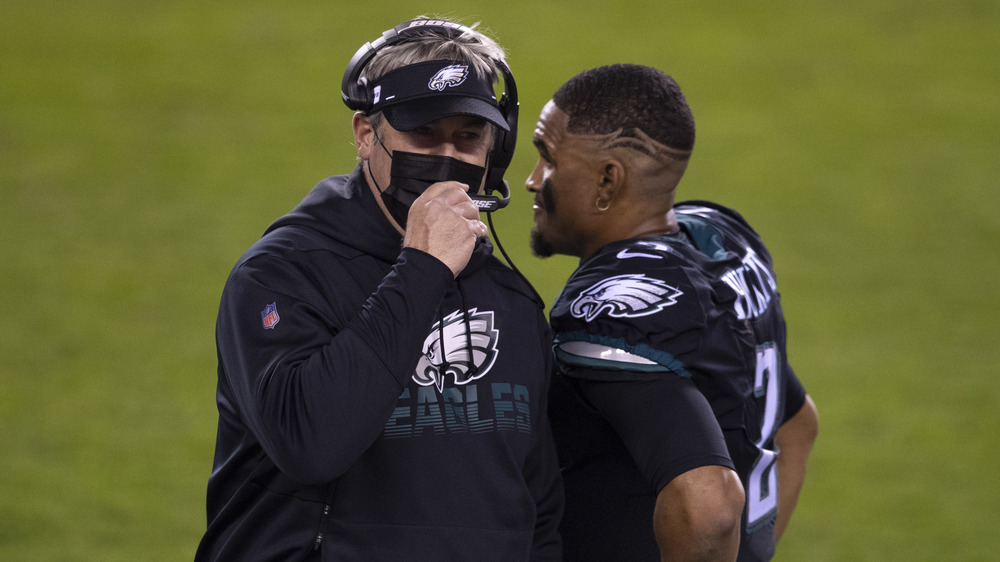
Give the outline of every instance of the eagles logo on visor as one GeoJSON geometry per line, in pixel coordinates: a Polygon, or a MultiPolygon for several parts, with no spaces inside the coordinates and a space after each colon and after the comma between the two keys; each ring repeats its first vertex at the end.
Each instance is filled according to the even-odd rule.
{"type": "Polygon", "coordinates": [[[460,85],[464,82],[469,73],[467,65],[456,65],[458,64],[445,67],[438,71],[431,79],[428,84],[428,88],[432,90],[443,91],[447,87],[452,87],[460,85]]]}

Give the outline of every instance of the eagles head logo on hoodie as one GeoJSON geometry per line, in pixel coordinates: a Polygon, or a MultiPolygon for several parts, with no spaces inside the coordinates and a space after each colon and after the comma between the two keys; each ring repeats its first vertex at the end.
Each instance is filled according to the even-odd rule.
{"type": "Polygon", "coordinates": [[[465,312],[458,310],[434,324],[422,347],[423,354],[418,363],[412,379],[421,386],[435,385],[439,392],[443,390],[445,379],[449,376],[453,376],[455,385],[465,385],[472,381],[483,377],[491,368],[497,356],[497,343],[499,332],[494,326],[494,315],[492,311],[479,312],[476,307],[465,312]]]}

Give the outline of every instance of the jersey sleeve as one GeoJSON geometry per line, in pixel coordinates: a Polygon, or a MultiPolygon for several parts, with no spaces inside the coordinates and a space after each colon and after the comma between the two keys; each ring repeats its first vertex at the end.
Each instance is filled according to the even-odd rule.
{"type": "Polygon", "coordinates": [[[623,372],[609,372],[570,366],[563,374],[583,402],[603,417],[615,431],[645,478],[657,492],[678,475],[701,466],[717,465],[734,468],[722,433],[707,401],[689,378],[660,373],[623,372]]]}
{"type": "Polygon", "coordinates": [[[710,284],[697,270],[672,254],[675,250],[637,249],[630,247],[597,258],[574,274],[553,306],[552,322],[555,333],[555,350],[561,363],[588,370],[626,372],[670,372],[689,377],[683,358],[694,354],[700,347],[710,308],[706,303],[712,295],[710,284]]]}
{"type": "Polygon", "coordinates": [[[791,367],[786,363],[785,368],[785,384],[784,407],[783,420],[789,420],[801,409],[805,402],[806,392],[801,382],[795,374],[791,367]]]}

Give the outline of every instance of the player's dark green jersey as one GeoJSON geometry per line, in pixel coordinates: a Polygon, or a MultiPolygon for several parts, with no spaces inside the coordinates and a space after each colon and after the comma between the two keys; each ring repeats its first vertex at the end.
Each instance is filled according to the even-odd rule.
{"type": "Polygon", "coordinates": [[[605,246],[579,266],[552,307],[551,320],[556,336],[555,351],[562,373],[553,388],[551,412],[567,490],[567,506],[563,532],[568,559],[598,557],[615,551],[642,559],[659,560],[652,531],[652,508],[657,493],[673,478],[690,469],[713,464],[735,467],[746,492],[740,560],[767,560],[773,555],[773,526],[777,505],[777,475],[774,436],[779,426],[802,406],[805,393],[788,363],[785,347],[786,329],[770,254],[756,233],[737,212],[706,202],[687,202],[674,206],[681,230],[673,235],[619,241],[605,246]]]}

